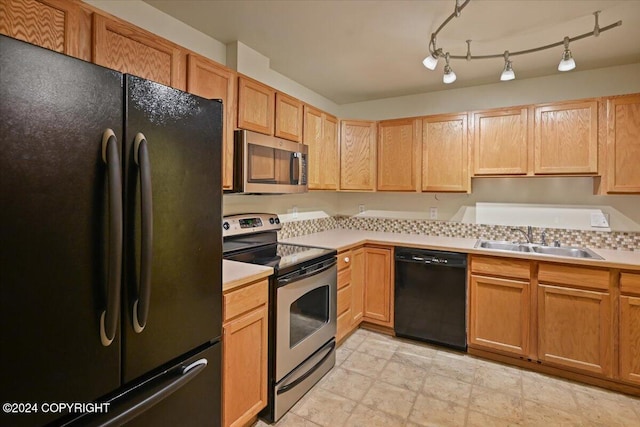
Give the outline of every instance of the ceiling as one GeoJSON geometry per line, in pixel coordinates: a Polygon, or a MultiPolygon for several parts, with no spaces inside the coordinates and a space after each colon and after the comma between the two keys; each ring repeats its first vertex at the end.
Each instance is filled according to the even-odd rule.
{"type": "MultiPolygon", "coordinates": [[[[271,59],[271,68],[338,104],[342,104],[498,82],[504,63],[502,58],[469,61],[452,59],[451,65],[459,79],[449,86],[442,83],[443,60],[434,71],[427,70],[421,62],[427,54],[430,35],[454,9],[455,0],[406,1],[402,0],[371,1],[331,0],[237,0],[233,1],[143,0],[149,4],[225,44],[238,40],[271,59]]],[[[600,28],[622,19],[623,25],[607,32],[572,43],[570,47],[577,65],[576,71],[640,62],[640,0],[472,0],[459,17],[453,20],[438,34],[438,47],[457,55],[466,55],[466,40],[471,38],[473,55],[491,54],[528,49],[592,31],[594,26],[593,12],[600,9],[600,28]]],[[[556,74],[563,47],[558,47],[545,51],[511,58],[517,79],[556,74]]]]}

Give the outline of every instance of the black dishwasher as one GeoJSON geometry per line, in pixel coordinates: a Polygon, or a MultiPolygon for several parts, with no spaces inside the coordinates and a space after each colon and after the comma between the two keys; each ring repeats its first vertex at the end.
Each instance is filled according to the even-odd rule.
{"type": "Polygon", "coordinates": [[[421,340],[461,350],[466,351],[466,276],[467,258],[466,254],[398,247],[395,251],[395,309],[394,328],[397,336],[421,340]]]}

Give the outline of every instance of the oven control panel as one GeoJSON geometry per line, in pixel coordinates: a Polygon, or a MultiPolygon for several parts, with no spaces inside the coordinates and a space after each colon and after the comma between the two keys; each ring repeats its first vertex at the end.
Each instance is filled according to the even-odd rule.
{"type": "Polygon", "coordinates": [[[222,227],[224,237],[253,233],[264,231],[278,231],[282,226],[277,215],[275,214],[261,213],[263,214],[240,214],[227,216],[223,217],[222,227]]]}

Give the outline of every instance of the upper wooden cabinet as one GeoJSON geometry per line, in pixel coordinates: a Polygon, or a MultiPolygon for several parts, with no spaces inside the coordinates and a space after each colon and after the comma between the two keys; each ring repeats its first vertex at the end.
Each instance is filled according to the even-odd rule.
{"type": "Polygon", "coordinates": [[[586,100],[578,102],[543,105],[535,107],[535,118],[534,133],[535,149],[534,158],[534,174],[594,174],[598,172],[598,105],[596,100],[586,100]]]}
{"type": "Polygon", "coordinates": [[[528,110],[525,106],[521,108],[508,108],[477,112],[472,113],[473,139],[473,175],[526,175],[528,170],[528,110]]]}
{"type": "Polygon", "coordinates": [[[297,99],[280,92],[276,92],[275,121],[275,136],[297,142],[302,142],[303,132],[303,103],[297,99]]]}
{"type": "Polygon", "coordinates": [[[607,163],[606,175],[608,193],[640,193],[640,93],[628,96],[615,97],[607,100],[607,107],[606,153],[607,163]]]}
{"type": "Polygon", "coordinates": [[[468,160],[468,133],[467,114],[453,114],[426,117],[422,121],[422,191],[443,192],[470,192],[470,182],[468,160]]]}
{"type": "Polygon", "coordinates": [[[337,118],[310,106],[304,105],[304,132],[303,143],[308,145],[308,188],[311,190],[336,190],[338,186],[339,169],[338,168],[338,122],[337,118]]]}
{"type": "Polygon", "coordinates": [[[61,53],[87,60],[91,60],[91,48],[90,44],[91,34],[87,32],[82,32],[83,26],[80,3],[64,0],[1,0],[0,5],[0,33],[45,48],[61,53]]]}
{"type": "Polygon", "coordinates": [[[341,125],[340,148],[340,190],[356,190],[371,191],[375,190],[376,172],[376,122],[368,121],[342,120],[341,125]]]}
{"type": "Polygon", "coordinates": [[[277,91],[273,88],[245,76],[240,76],[238,80],[238,120],[237,127],[298,142],[302,142],[303,136],[303,103],[297,99],[277,91]]]}
{"type": "Polygon", "coordinates": [[[182,90],[186,90],[186,52],[176,45],[168,41],[131,24],[94,13],[93,18],[93,62],[108,68],[131,74],[182,90]]]}
{"type": "Polygon", "coordinates": [[[265,134],[274,135],[275,100],[276,90],[261,83],[241,75],[238,80],[238,121],[237,125],[239,128],[246,129],[265,134]]]}
{"type": "Polygon", "coordinates": [[[236,73],[229,69],[211,60],[195,54],[188,54],[188,63],[187,91],[205,98],[222,100],[224,108],[222,163],[222,179],[223,189],[233,189],[234,148],[234,134],[236,115],[236,73]]]}
{"type": "Polygon", "coordinates": [[[417,191],[417,174],[420,156],[419,149],[420,142],[419,121],[412,119],[386,120],[378,123],[377,168],[377,189],[381,191],[417,191]]]}

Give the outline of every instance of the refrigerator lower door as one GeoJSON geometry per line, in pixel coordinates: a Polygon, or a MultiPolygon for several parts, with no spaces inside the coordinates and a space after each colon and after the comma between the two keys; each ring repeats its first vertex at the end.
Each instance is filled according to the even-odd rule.
{"type": "MultiPolygon", "coordinates": [[[[111,191],[108,168],[103,159],[102,139],[105,129],[112,128],[119,147],[122,133],[122,77],[120,73],[0,35],[0,349],[0,402],[90,402],[120,387],[120,344],[119,321],[109,336],[114,340],[106,347],[101,340],[101,318],[107,307],[110,257],[111,191]]],[[[60,417],[60,412],[39,410],[29,413],[0,413],[0,426],[41,426],[60,417]]],[[[108,315],[118,317],[118,309],[108,315]]],[[[120,162],[111,163],[117,170],[120,162]]],[[[120,150],[113,150],[114,158],[120,150]]]]}
{"type": "Polygon", "coordinates": [[[75,426],[92,427],[123,426],[132,427],[165,426],[198,427],[205,426],[221,426],[221,343],[217,343],[196,354],[163,370],[106,402],[109,404],[106,413],[84,416],[63,425],[68,427],[75,426]]]}

